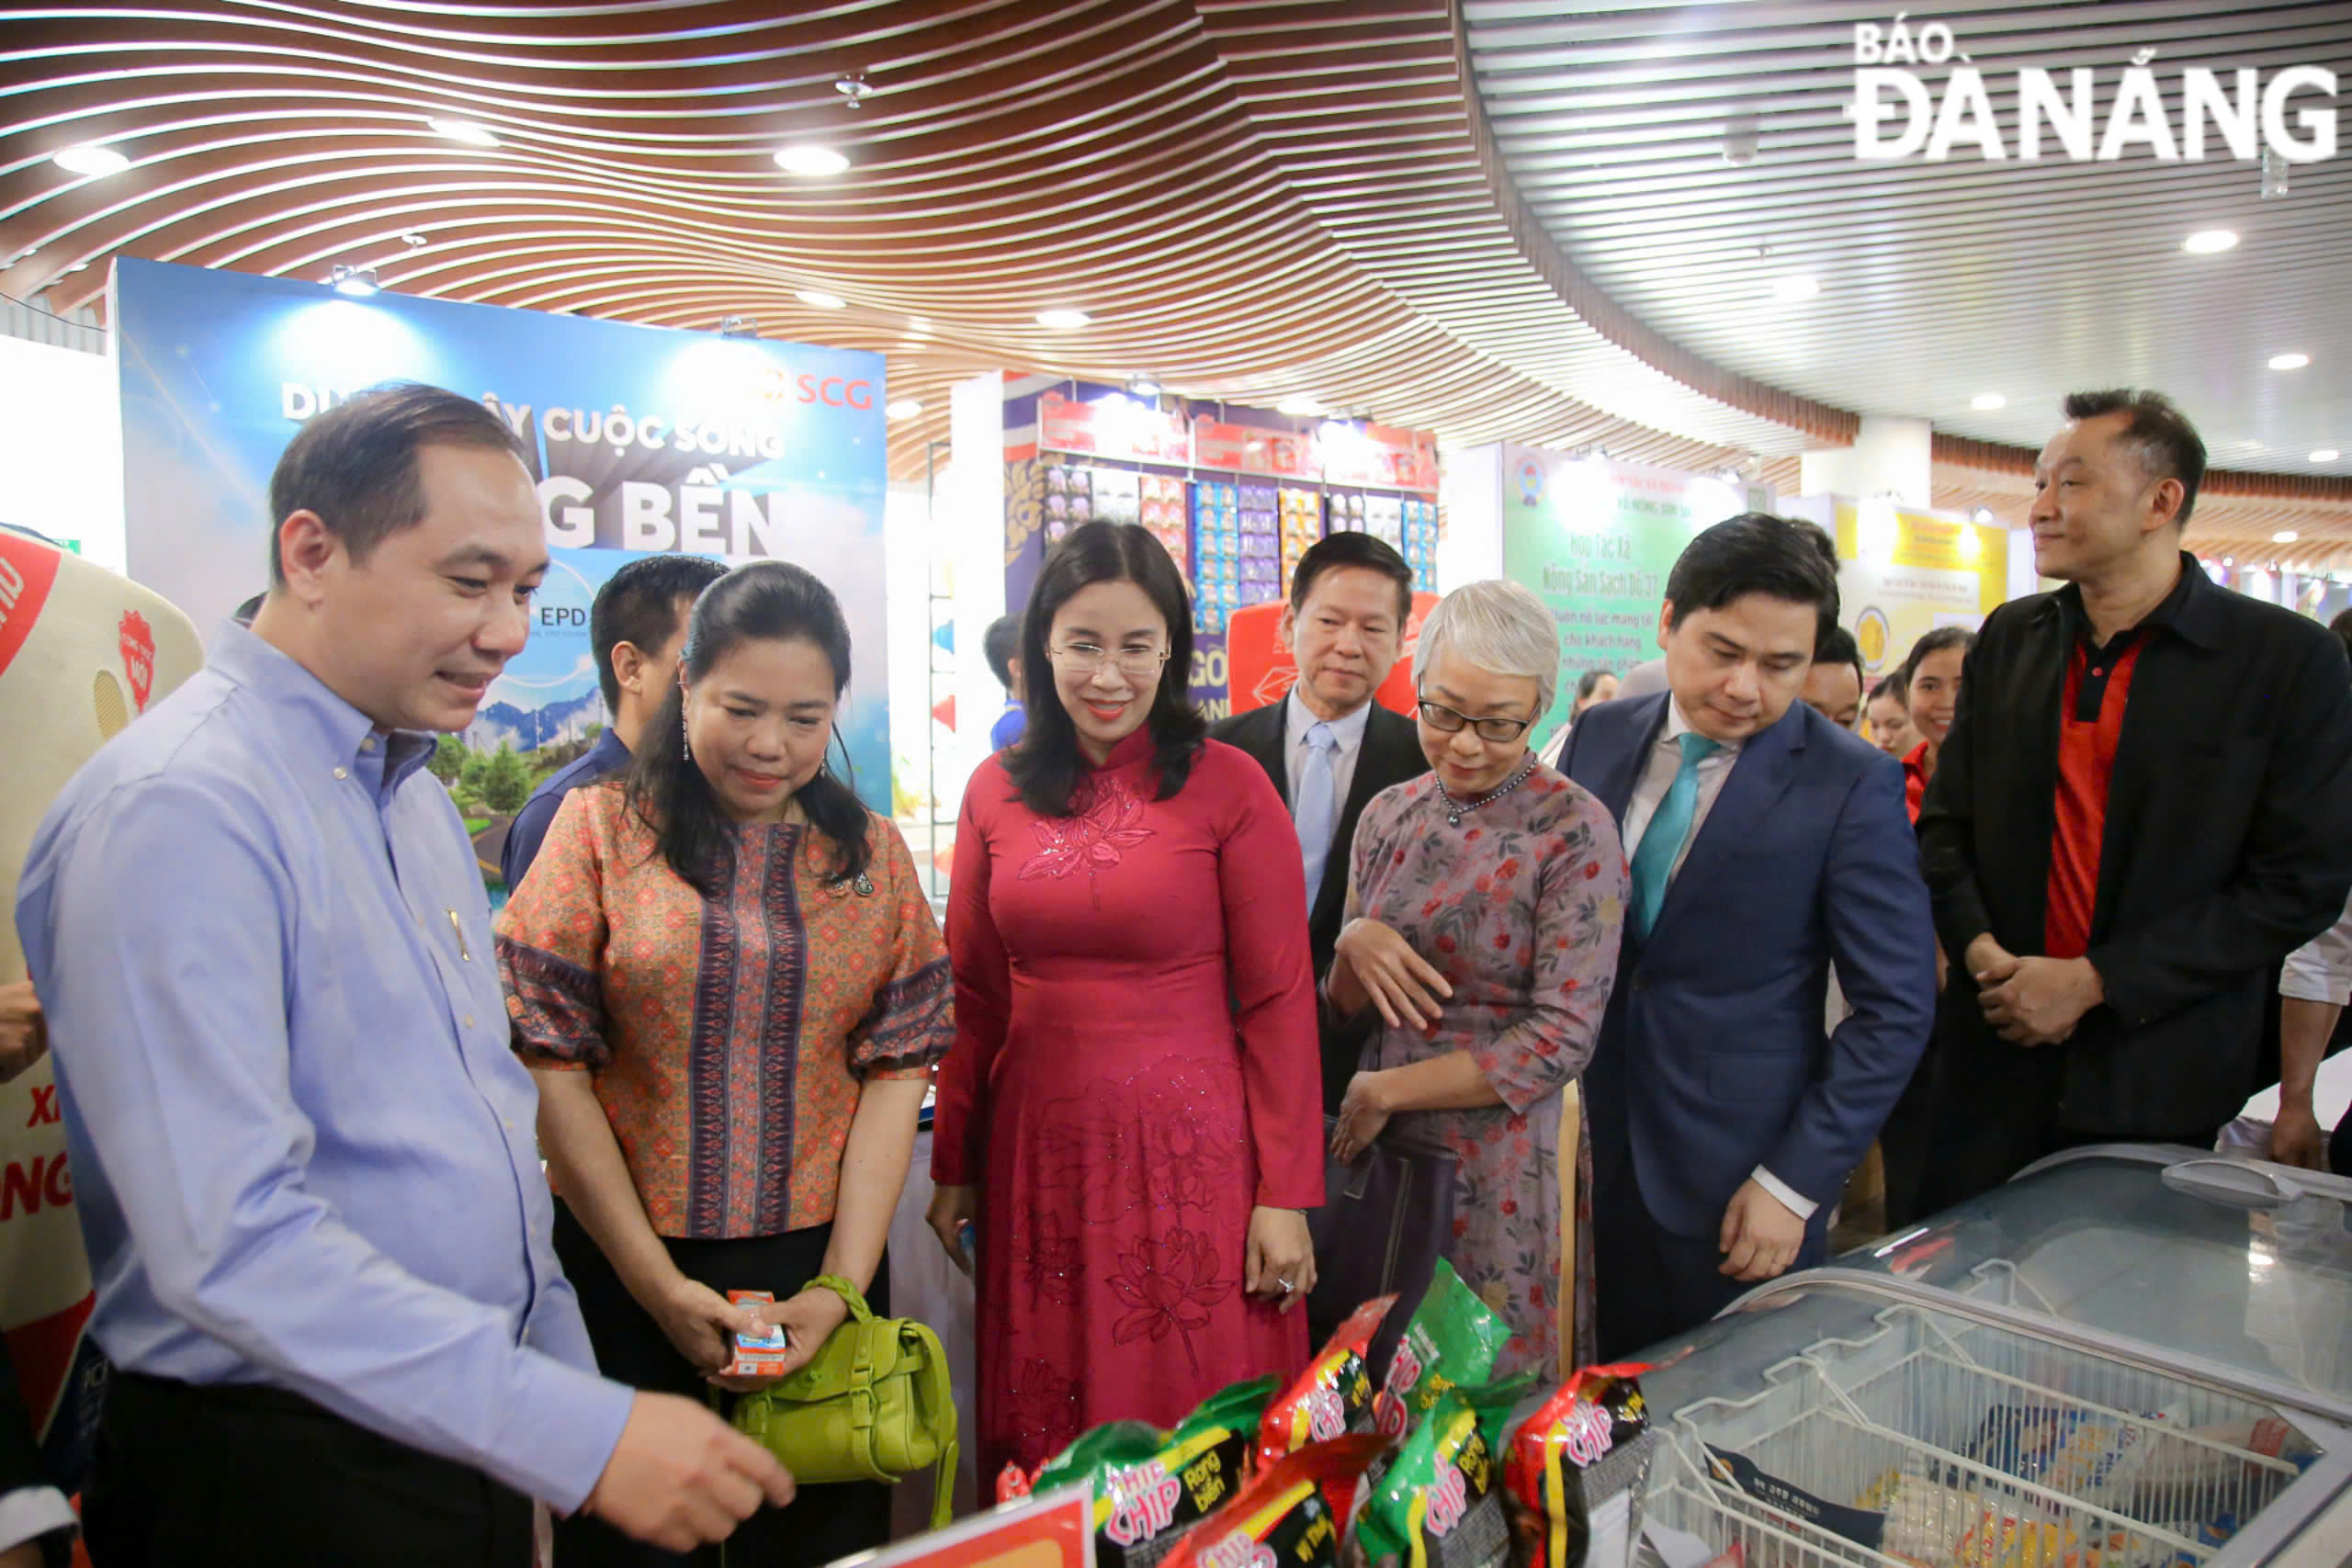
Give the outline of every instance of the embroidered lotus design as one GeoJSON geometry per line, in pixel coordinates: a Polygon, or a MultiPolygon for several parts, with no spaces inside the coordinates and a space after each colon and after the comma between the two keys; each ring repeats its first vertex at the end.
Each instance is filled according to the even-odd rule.
{"type": "Polygon", "coordinates": [[[1031,828],[1040,846],[1017,874],[1021,881],[1067,877],[1083,872],[1089,878],[1090,895],[1096,909],[1101,908],[1098,876],[1104,871],[1116,869],[1123,862],[1125,851],[1140,846],[1154,835],[1152,829],[1139,826],[1144,810],[1144,800],[1121,782],[1096,784],[1084,807],[1070,818],[1032,819],[1031,828]]]}
{"type": "Polygon", "coordinates": [[[1113,1326],[1114,1343],[1125,1345],[1144,1337],[1159,1344],[1173,1333],[1182,1339],[1193,1374],[1197,1377],[1201,1368],[1190,1336],[1211,1324],[1210,1308],[1232,1294],[1238,1281],[1218,1279],[1219,1269],[1207,1235],[1178,1226],[1161,1238],[1142,1237],[1119,1256],[1121,1272],[1107,1282],[1129,1311],[1113,1326]]]}

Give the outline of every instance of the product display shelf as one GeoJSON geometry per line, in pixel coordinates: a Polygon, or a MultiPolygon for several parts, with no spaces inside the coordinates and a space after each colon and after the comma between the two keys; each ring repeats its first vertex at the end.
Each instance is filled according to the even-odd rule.
{"type": "MultiPolygon", "coordinates": [[[[1771,1564],[2038,1568],[2190,1568],[2214,1561],[2236,1527],[2271,1504],[2303,1474],[2301,1466],[2263,1448],[2309,1454],[2316,1445],[2267,1404],[2017,1332],[1907,1304],[1877,1313],[1877,1331],[1857,1340],[1826,1339],[1767,1371],[1767,1392],[1742,1400],[1702,1399],[1674,1413],[1675,1453],[1652,1482],[1648,1516],[1721,1549],[1744,1541],[1747,1568],[1771,1564]],[[1744,1456],[1766,1475],[1830,1505],[1885,1513],[1885,1533],[1878,1551],[1709,1474],[1708,1447],[1744,1456]]],[[[1664,1568],[1656,1548],[1644,1546],[1643,1568],[1664,1568]]]]}

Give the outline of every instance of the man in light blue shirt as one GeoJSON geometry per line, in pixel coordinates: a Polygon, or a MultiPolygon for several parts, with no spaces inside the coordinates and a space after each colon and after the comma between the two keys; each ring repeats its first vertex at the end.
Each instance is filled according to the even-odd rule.
{"type": "Polygon", "coordinates": [[[549,1246],[550,1201],[535,1147],[536,1094],[510,1045],[482,886],[453,803],[424,768],[436,733],[461,729],[526,634],[528,600],[548,563],[536,495],[517,446],[495,415],[450,392],[408,386],[367,394],[314,418],[295,436],[272,479],[272,589],[252,628],[223,626],[206,669],[100,751],[66,788],[38,830],[20,884],[17,925],[47,1015],[81,1217],[98,1290],[92,1331],[117,1368],[84,1518],[98,1564],[529,1564],[531,1497],[596,1513],[625,1531],[678,1551],[723,1537],[763,1499],[787,1501],[791,1483],[770,1456],[691,1401],[633,1392],[597,1376],[576,1303],[549,1246]]]}

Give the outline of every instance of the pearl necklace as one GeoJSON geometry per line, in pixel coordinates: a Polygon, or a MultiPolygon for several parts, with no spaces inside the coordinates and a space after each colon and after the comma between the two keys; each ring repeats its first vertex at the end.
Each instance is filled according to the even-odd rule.
{"type": "Polygon", "coordinates": [[[1453,796],[1441,781],[1437,782],[1437,787],[1448,808],[1447,823],[1450,828],[1460,828],[1464,815],[1509,795],[1532,775],[1537,759],[1531,755],[1523,768],[1509,782],[1474,801],[1463,802],[1453,796]]]}

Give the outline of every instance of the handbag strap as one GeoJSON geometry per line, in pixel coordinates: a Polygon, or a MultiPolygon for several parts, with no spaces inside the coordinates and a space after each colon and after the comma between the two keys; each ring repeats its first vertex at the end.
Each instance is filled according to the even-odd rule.
{"type": "Polygon", "coordinates": [[[862,1292],[847,1280],[836,1275],[821,1275],[808,1281],[805,1289],[824,1288],[837,1294],[846,1304],[852,1321],[862,1324],[874,1321],[874,1315],[862,1292]]]}

